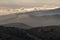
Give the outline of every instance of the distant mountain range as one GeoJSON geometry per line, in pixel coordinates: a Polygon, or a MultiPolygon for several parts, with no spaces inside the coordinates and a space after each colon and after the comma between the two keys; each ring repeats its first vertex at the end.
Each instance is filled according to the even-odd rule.
{"type": "Polygon", "coordinates": [[[32,14],[35,15],[33,14],[38,15],[49,15],[56,14],[60,14],[60,8],[56,8],[58,9],[46,10],[41,10],[29,12],[23,13],[26,14],[32,14]]]}
{"type": "Polygon", "coordinates": [[[16,13],[21,13],[30,12],[42,10],[42,11],[45,10],[54,10],[59,8],[60,7],[48,8],[38,7],[35,7],[31,8],[22,8],[16,9],[4,8],[0,8],[0,15],[7,15],[13,13],[11,14],[16,13]]]}
{"type": "Polygon", "coordinates": [[[12,15],[12,13],[8,15],[6,15],[0,16],[0,25],[2,25],[12,23],[23,23],[29,25],[33,27],[39,26],[43,26],[54,25],[60,25],[60,8],[56,8],[58,9],[50,10],[42,10],[29,12],[21,13],[13,13],[12,15]]]}

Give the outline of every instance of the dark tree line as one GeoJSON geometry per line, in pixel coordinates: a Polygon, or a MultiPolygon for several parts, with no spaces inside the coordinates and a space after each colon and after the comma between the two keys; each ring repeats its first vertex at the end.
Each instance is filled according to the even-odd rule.
{"type": "Polygon", "coordinates": [[[21,29],[14,27],[8,27],[0,26],[0,40],[60,40],[60,26],[51,26],[39,27],[28,29],[21,29]]]}

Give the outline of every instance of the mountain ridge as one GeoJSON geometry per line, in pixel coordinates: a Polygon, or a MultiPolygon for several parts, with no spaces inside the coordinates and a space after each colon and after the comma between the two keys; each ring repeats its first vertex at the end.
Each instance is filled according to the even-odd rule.
{"type": "Polygon", "coordinates": [[[16,27],[22,29],[28,29],[32,28],[32,27],[23,23],[10,23],[2,25],[8,27],[10,26],[11,27],[16,27]]]}

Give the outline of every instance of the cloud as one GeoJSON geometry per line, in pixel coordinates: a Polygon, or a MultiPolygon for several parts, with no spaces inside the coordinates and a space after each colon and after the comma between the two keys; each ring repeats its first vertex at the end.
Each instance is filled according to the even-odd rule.
{"type": "Polygon", "coordinates": [[[0,6],[4,5],[5,6],[9,6],[10,4],[10,6],[14,5],[21,6],[42,6],[46,5],[50,6],[48,5],[52,6],[51,5],[55,6],[59,6],[60,8],[60,0],[0,0],[0,6]]]}

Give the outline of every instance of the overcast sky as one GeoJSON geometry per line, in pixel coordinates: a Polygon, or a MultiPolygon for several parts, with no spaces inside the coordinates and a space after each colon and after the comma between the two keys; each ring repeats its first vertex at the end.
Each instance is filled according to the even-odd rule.
{"type": "Polygon", "coordinates": [[[0,0],[0,7],[31,7],[35,6],[33,7],[40,6],[47,5],[50,6],[48,5],[52,6],[51,5],[55,6],[59,6],[60,8],[60,0],[0,0]]]}

